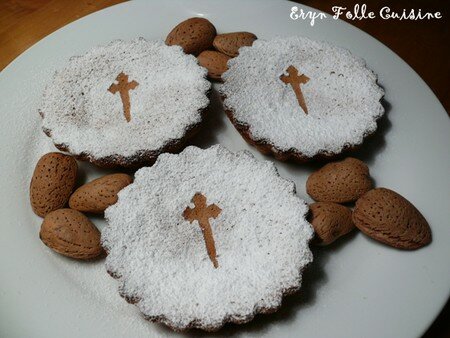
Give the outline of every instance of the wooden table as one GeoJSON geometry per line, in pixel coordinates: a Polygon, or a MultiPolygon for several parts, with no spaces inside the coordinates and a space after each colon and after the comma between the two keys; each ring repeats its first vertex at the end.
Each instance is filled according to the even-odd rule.
{"type": "MultiPolygon", "coordinates": [[[[392,1],[389,5],[393,10],[420,8],[424,11],[439,11],[443,13],[444,19],[439,20],[409,21],[384,20],[378,19],[372,20],[352,21],[351,23],[375,37],[385,44],[406,61],[429,85],[443,104],[445,109],[450,112],[450,101],[449,22],[447,18],[449,8],[445,1],[435,0],[424,1],[414,0],[400,0],[396,2],[392,1]]],[[[0,4],[0,71],[20,54],[39,40],[61,27],[79,18],[96,11],[124,1],[120,0],[2,0],[0,4]]],[[[445,337],[450,338],[450,305],[448,302],[445,309],[424,336],[424,338],[445,337]]],[[[344,0],[303,0],[302,3],[330,13],[332,6],[339,5],[352,9],[356,1],[344,0]]],[[[384,0],[371,0],[369,4],[371,10],[377,11],[388,3],[384,0]]]]}

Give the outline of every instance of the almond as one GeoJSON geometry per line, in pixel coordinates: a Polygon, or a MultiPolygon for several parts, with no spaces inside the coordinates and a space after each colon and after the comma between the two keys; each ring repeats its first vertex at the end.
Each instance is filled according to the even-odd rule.
{"type": "Polygon", "coordinates": [[[69,200],[69,204],[70,208],[83,212],[98,213],[102,213],[108,207],[116,203],[118,198],[117,193],[132,182],[132,177],[126,174],[119,173],[117,174],[112,174],[101,177],[90,182],[78,188],[72,195],[69,200]]]}
{"type": "Polygon", "coordinates": [[[75,159],[71,156],[55,152],[43,155],[36,165],[30,184],[30,200],[33,211],[39,216],[43,217],[50,212],[61,208],[65,206],[75,186],[77,173],[77,164],[75,159]]]}
{"type": "Polygon", "coordinates": [[[50,213],[45,217],[40,229],[40,237],[44,244],[58,253],[68,257],[85,260],[95,258],[102,254],[103,250],[100,243],[100,232],[90,220],[84,215],[78,211],[70,209],[60,209],[50,213]]]}
{"type": "Polygon", "coordinates": [[[231,57],[236,57],[239,53],[239,48],[245,46],[251,46],[257,38],[253,33],[245,32],[232,32],[234,33],[220,34],[214,38],[213,45],[217,50],[231,57]]]}
{"type": "Polygon", "coordinates": [[[224,72],[228,69],[227,63],[230,57],[222,53],[215,51],[203,51],[197,58],[200,65],[204,67],[208,70],[208,78],[216,80],[221,81],[221,77],[224,72]]]}
{"type": "Polygon", "coordinates": [[[306,188],[307,192],[315,201],[326,202],[345,203],[355,201],[361,196],[373,187],[372,181],[369,174],[369,169],[365,163],[357,159],[349,157],[341,161],[330,163],[310,175],[306,183],[306,188]]]}
{"type": "Polygon", "coordinates": [[[368,192],[357,201],[353,214],[353,220],[355,224],[363,233],[376,240],[393,247],[401,249],[411,250],[423,247],[431,242],[431,230],[427,222],[420,212],[407,200],[404,197],[393,191],[385,188],[377,188],[368,192]]]}
{"type": "Polygon", "coordinates": [[[313,227],[316,235],[315,240],[315,244],[320,245],[328,245],[330,244],[342,236],[348,233],[355,228],[352,219],[352,213],[350,209],[344,206],[330,202],[317,202],[310,205],[309,221],[313,227]]]}
{"type": "Polygon", "coordinates": [[[200,54],[203,51],[212,48],[212,44],[216,34],[216,30],[213,24],[205,18],[194,17],[186,20],[178,24],[168,35],[165,42],[168,46],[177,45],[181,46],[186,54],[192,54],[196,56],[200,54]]]}

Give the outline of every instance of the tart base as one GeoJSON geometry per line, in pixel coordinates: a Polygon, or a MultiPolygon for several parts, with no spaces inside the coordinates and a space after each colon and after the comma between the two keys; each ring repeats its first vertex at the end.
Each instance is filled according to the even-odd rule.
{"type": "MultiPolygon", "coordinates": [[[[352,145],[345,145],[339,154],[326,151],[321,151],[312,157],[307,156],[300,152],[295,150],[282,150],[265,139],[256,140],[250,132],[250,126],[237,121],[232,110],[226,107],[224,103],[225,97],[221,95],[221,99],[225,113],[230,121],[246,142],[257,149],[261,154],[273,156],[276,159],[284,162],[305,163],[315,161],[328,161],[337,159],[346,154],[354,152],[359,149],[360,149],[364,141],[375,134],[377,130],[375,130],[371,133],[365,134],[361,143],[352,145]]],[[[381,116],[376,120],[377,122],[381,116]]]]}
{"type": "MultiPolygon", "coordinates": [[[[78,160],[88,162],[102,168],[115,168],[119,167],[133,169],[139,168],[145,166],[150,166],[154,164],[160,154],[165,153],[177,153],[182,150],[189,140],[195,136],[200,130],[207,114],[208,114],[210,108],[211,103],[205,108],[199,111],[201,118],[199,123],[189,126],[182,138],[168,141],[165,145],[157,150],[150,151],[148,150],[142,150],[131,156],[124,156],[119,154],[115,154],[104,157],[96,157],[88,152],[74,153],[70,151],[70,145],[54,143],[55,147],[60,151],[69,153],[78,160]]],[[[51,130],[47,129],[43,129],[43,131],[47,136],[51,138],[51,130]]],[[[210,101],[211,90],[206,94],[210,101]]],[[[40,115],[43,119],[44,114],[41,111],[40,115]]]]}

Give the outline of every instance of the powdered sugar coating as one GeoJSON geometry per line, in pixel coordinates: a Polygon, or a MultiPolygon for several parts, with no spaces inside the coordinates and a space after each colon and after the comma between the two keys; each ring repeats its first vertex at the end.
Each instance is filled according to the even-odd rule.
{"type": "Polygon", "coordinates": [[[339,154],[344,148],[362,144],[364,137],[376,131],[376,120],[383,115],[384,109],[380,102],[384,92],[377,84],[375,74],[365,66],[365,61],[352,55],[349,51],[326,42],[314,41],[304,37],[295,36],[286,38],[277,38],[269,41],[259,40],[255,41],[252,47],[242,47],[237,57],[228,62],[229,70],[221,77],[225,80],[220,92],[225,96],[224,105],[231,111],[238,124],[248,126],[253,140],[269,142],[273,147],[273,151],[295,151],[309,158],[321,153],[330,154],[339,154]],[[304,74],[311,80],[300,86],[308,108],[308,115],[301,109],[291,85],[281,82],[280,77],[290,65],[295,66],[300,74],[304,74]]]}
{"type": "Polygon", "coordinates": [[[65,68],[55,73],[53,80],[45,89],[40,110],[44,116],[43,121],[43,129],[50,132],[54,143],[66,146],[68,151],[76,155],[86,153],[95,158],[100,158],[116,155],[127,157],[135,156],[144,151],[150,152],[160,150],[170,143],[182,139],[189,128],[201,122],[201,111],[210,103],[206,94],[211,84],[205,79],[206,70],[198,65],[194,57],[183,53],[181,48],[177,46],[168,47],[161,41],[150,41],[140,38],[129,41],[116,40],[105,46],[95,47],[82,56],[72,57],[65,68]],[[135,89],[129,91],[131,106],[131,122],[126,122],[120,93],[112,94],[108,89],[122,71],[128,76],[128,82],[137,81],[138,85],[135,89]]]}
{"type": "Polygon", "coordinates": [[[109,225],[102,231],[102,244],[108,252],[106,267],[109,272],[119,277],[121,294],[138,301],[136,304],[146,317],[152,320],[161,321],[173,328],[180,329],[196,327],[208,330],[217,329],[227,321],[244,322],[251,320],[256,313],[277,309],[281,304],[283,294],[298,290],[301,284],[302,270],[313,259],[308,245],[313,233],[311,226],[305,219],[308,208],[305,202],[295,195],[294,183],[279,177],[273,162],[258,162],[249,152],[232,153],[218,144],[206,150],[188,146],[180,155],[161,154],[154,166],[137,170],[134,183],[120,191],[118,202],[106,210],[105,215],[109,225]],[[223,210],[216,219],[211,218],[210,222],[215,242],[219,267],[215,269],[207,253],[201,230],[197,222],[190,223],[181,216],[187,206],[193,207],[191,200],[196,192],[201,192],[207,199],[207,204],[215,204],[223,210]]]}

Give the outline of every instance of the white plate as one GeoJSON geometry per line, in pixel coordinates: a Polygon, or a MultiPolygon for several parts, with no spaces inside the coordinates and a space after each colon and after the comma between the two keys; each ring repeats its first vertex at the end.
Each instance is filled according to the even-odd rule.
{"type": "MultiPolygon", "coordinates": [[[[63,258],[46,248],[37,237],[41,220],[32,213],[28,199],[28,185],[35,162],[42,153],[54,149],[41,131],[37,111],[41,93],[54,70],[63,65],[70,56],[82,53],[93,46],[119,38],[164,38],[175,24],[191,16],[200,15],[209,18],[221,32],[248,30],[262,38],[298,34],[335,43],[366,59],[369,65],[379,76],[379,81],[386,91],[387,117],[380,122],[380,128],[375,137],[367,141],[358,156],[367,161],[377,185],[392,188],[408,198],[426,217],[434,233],[431,246],[413,252],[398,251],[379,244],[358,233],[331,248],[316,250],[315,261],[307,273],[302,293],[287,299],[280,312],[273,315],[260,316],[248,325],[227,327],[218,334],[248,337],[412,337],[422,334],[443,306],[449,294],[450,278],[450,226],[449,222],[450,162],[450,120],[441,105],[428,87],[409,66],[381,43],[348,24],[332,20],[320,21],[312,28],[307,22],[289,20],[291,3],[258,1],[180,1],[171,1],[126,3],[103,10],[73,23],[45,38],[19,57],[0,74],[0,109],[2,116],[1,130],[0,197],[2,224],[0,239],[0,337],[149,337],[177,335],[162,326],[144,321],[135,307],[122,300],[116,291],[116,282],[105,273],[102,263],[82,263],[63,258]]],[[[246,145],[227,119],[216,100],[209,126],[198,137],[196,143],[205,146],[219,142],[233,150],[248,149],[263,159],[255,150],[246,145]]],[[[305,193],[305,179],[314,166],[276,163],[282,175],[296,181],[299,195],[309,200],[305,193]]],[[[99,175],[100,171],[85,164],[87,179],[99,175]]],[[[103,224],[100,218],[95,221],[101,228],[103,224]]]]}

